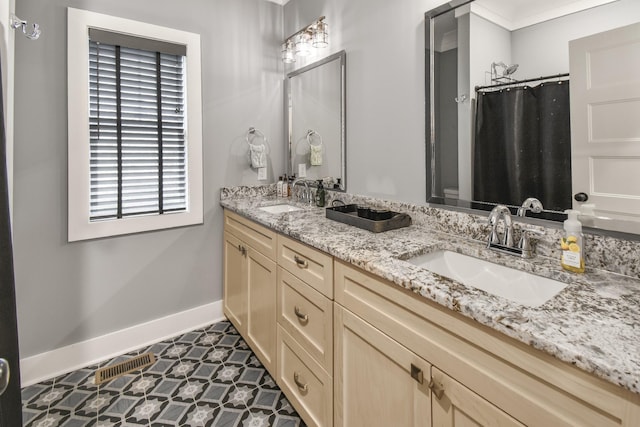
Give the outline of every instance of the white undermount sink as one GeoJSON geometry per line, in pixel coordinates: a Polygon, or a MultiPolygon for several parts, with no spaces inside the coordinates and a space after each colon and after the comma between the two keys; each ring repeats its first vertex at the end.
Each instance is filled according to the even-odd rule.
{"type": "Polygon", "coordinates": [[[411,264],[421,267],[465,285],[479,289],[491,294],[502,297],[525,306],[538,307],[555,296],[568,285],[558,281],[538,276],[522,271],[503,266],[451,251],[440,250],[406,260],[411,264]]]}
{"type": "Polygon", "coordinates": [[[259,209],[268,213],[275,214],[277,214],[297,211],[302,210],[302,208],[287,204],[276,204],[278,205],[264,206],[259,208],[259,209]]]}

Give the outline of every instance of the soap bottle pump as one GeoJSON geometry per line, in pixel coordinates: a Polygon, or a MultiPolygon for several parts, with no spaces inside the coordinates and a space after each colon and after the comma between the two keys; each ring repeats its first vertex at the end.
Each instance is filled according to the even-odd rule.
{"type": "Polygon", "coordinates": [[[324,207],[325,205],[325,190],[323,185],[323,181],[321,178],[318,182],[318,183],[315,196],[315,200],[316,206],[320,207],[324,207]]]}
{"type": "Polygon", "coordinates": [[[276,196],[278,197],[282,197],[283,195],[283,178],[284,177],[280,176],[278,181],[276,185],[276,196]]]}
{"type": "Polygon", "coordinates": [[[564,223],[564,236],[561,240],[561,247],[562,251],[561,260],[561,264],[563,268],[569,271],[582,274],[585,270],[584,251],[584,241],[582,231],[582,225],[578,219],[578,215],[581,211],[573,210],[567,210],[564,212],[568,215],[568,219],[564,223]]]}

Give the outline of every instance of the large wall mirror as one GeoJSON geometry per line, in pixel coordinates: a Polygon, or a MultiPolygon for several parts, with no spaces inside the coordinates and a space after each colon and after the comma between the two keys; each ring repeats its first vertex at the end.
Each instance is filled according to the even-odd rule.
{"type": "Polygon", "coordinates": [[[288,133],[288,165],[289,175],[303,176],[310,180],[324,179],[331,189],[346,191],[346,95],[345,90],[346,68],[346,53],[342,51],[288,74],[286,80],[285,109],[288,133]]]}
{"type": "Polygon", "coordinates": [[[636,0],[460,0],[451,2],[426,13],[427,115],[427,198],[428,203],[489,211],[498,203],[517,208],[529,197],[537,197],[545,207],[541,214],[528,214],[545,220],[564,221],[563,211],[570,208],[581,209],[583,224],[595,228],[640,234],[640,23],[640,2],[636,0]]]}

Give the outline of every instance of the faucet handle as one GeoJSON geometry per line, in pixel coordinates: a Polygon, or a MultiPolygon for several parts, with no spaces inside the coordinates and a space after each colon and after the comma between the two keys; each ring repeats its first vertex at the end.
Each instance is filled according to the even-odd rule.
{"type": "Polygon", "coordinates": [[[522,250],[522,258],[531,258],[533,255],[533,248],[531,244],[531,238],[536,238],[545,235],[545,232],[540,230],[528,228],[523,228],[521,231],[521,237],[518,246],[518,248],[522,250]]]}

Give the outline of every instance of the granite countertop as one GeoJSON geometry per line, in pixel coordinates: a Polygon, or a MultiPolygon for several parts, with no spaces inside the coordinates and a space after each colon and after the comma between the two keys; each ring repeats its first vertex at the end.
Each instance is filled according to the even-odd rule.
{"type": "Polygon", "coordinates": [[[640,279],[599,270],[589,270],[584,274],[573,274],[562,270],[557,259],[538,255],[532,261],[487,250],[482,242],[437,230],[418,220],[409,227],[377,234],[325,218],[325,209],[286,201],[303,209],[288,213],[272,214],[259,210],[261,206],[283,203],[283,199],[268,196],[222,198],[221,206],[381,277],[491,328],[628,390],[640,394],[640,279]],[[438,249],[452,250],[562,281],[569,285],[556,296],[539,307],[527,307],[461,284],[409,263],[406,259],[438,249]]]}

